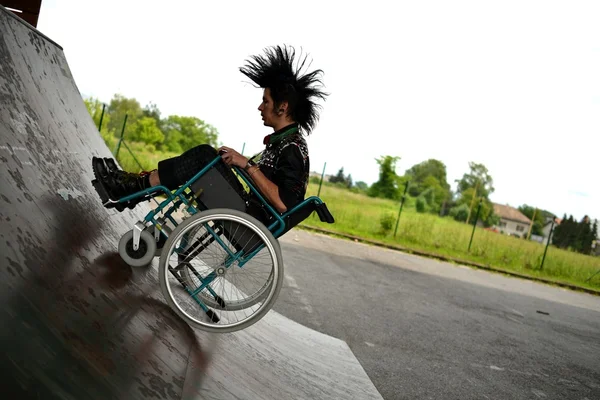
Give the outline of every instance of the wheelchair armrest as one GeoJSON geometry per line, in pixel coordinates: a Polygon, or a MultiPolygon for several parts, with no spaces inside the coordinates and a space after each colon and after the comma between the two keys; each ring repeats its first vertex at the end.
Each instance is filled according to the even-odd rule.
{"type": "Polygon", "coordinates": [[[319,217],[322,222],[326,222],[330,224],[334,223],[335,221],[333,216],[328,209],[325,203],[322,203],[315,206],[315,210],[317,213],[319,217]]]}

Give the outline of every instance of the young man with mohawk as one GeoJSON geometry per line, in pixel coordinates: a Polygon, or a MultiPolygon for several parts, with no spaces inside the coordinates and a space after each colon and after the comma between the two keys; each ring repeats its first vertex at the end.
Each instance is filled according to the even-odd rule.
{"type": "MultiPolygon", "coordinates": [[[[173,191],[188,181],[220,153],[223,161],[214,165],[240,194],[244,189],[230,167],[235,166],[245,169],[253,181],[256,188],[279,213],[283,213],[301,202],[305,196],[310,170],[308,148],[303,134],[310,135],[318,120],[316,98],[324,100],[327,94],[322,91],[321,70],[300,74],[307,57],[294,66],[295,50],[286,46],[277,46],[265,49],[265,55],[251,57],[240,71],[263,90],[262,100],[258,108],[265,126],[272,128],[274,132],[264,138],[265,147],[258,162],[253,162],[257,155],[248,159],[230,147],[224,146],[216,149],[206,144],[200,144],[176,157],[160,161],[156,170],[136,174],[109,168],[105,159],[93,157],[92,163],[96,179],[100,180],[112,201],[160,184],[173,191]]],[[[246,212],[264,222],[265,216],[261,209],[251,203],[246,212]]],[[[130,209],[138,203],[129,203],[130,209]]]]}

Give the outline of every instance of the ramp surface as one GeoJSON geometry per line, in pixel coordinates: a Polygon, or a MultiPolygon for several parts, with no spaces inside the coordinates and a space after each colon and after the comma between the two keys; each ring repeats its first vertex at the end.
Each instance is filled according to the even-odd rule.
{"type": "Polygon", "coordinates": [[[377,399],[381,397],[345,343],[309,329],[273,312],[246,330],[232,334],[216,335],[193,330],[168,308],[159,290],[155,263],[149,268],[132,269],[122,262],[116,251],[119,238],[148,211],[146,204],[122,213],[102,208],[91,185],[90,161],[92,156],[111,156],[85,107],[60,46],[0,7],[0,229],[2,267],[0,281],[0,336],[2,351],[0,362],[5,390],[14,398],[110,399],[377,399]]]}

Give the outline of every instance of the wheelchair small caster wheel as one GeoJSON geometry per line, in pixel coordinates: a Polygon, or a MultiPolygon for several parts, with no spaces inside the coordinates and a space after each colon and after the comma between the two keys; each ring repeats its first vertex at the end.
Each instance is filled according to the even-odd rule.
{"type": "Polygon", "coordinates": [[[121,257],[127,264],[133,267],[138,267],[145,266],[151,263],[151,262],[155,256],[156,250],[156,242],[154,237],[147,231],[142,231],[140,237],[139,246],[137,250],[134,250],[133,245],[133,229],[124,234],[119,242],[118,252],[121,257]]]}

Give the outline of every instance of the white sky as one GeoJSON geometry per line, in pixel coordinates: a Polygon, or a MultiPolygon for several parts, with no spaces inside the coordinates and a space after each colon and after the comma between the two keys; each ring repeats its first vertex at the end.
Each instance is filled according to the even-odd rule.
{"type": "Polygon", "coordinates": [[[313,60],[313,67],[325,70],[324,83],[331,94],[325,103],[319,125],[309,139],[312,171],[334,173],[341,167],[356,180],[371,184],[379,178],[375,158],[385,155],[401,156],[397,170],[400,174],[415,164],[433,157],[445,163],[452,189],[473,160],[487,166],[496,186],[491,201],[517,206],[525,203],[552,211],[562,218],[563,213],[600,218],[600,177],[598,135],[600,128],[600,1],[365,1],[225,1],[43,0],[38,29],[62,46],[81,93],[108,102],[115,93],[138,99],[143,107],[152,100],[165,116],[173,114],[195,116],[216,127],[223,143],[249,154],[261,150],[263,136],[271,132],[263,126],[257,110],[262,93],[248,84],[238,69],[249,55],[260,53],[265,46],[284,43],[303,48],[313,60]]]}

